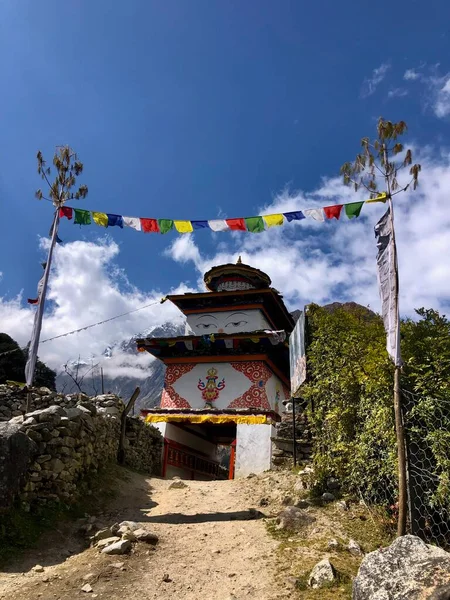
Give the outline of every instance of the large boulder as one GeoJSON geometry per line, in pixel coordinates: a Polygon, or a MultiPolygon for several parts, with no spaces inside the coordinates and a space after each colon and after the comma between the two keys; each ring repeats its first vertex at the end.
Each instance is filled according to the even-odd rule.
{"type": "Polygon", "coordinates": [[[20,431],[20,424],[0,423],[0,513],[9,509],[15,497],[18,493],[25,478],[28,468],[32,461],[37,450],[37,445],[26,435],[20,431]]]}
{"type": "Polygon", "coordinates": [[[369,553],[363,560],[353,584],[353,591],[352,600],[450,600],[450,554],[439,548],[425,544],[420,538],[410,535],[397,538],[389,547],[369,553]]]}

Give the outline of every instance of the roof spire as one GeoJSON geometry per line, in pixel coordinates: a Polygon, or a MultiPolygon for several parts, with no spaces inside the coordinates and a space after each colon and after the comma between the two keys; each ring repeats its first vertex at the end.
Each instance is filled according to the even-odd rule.
{"type": "Polygon", "coordinates": [[[242,260],[240,254],[239,256],[236,264],[242,264],[242,260]]]}

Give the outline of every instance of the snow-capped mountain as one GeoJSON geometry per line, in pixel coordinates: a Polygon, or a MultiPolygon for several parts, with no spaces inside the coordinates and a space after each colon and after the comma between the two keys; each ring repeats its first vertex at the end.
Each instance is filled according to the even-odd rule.
{"type": "Polygon", "coordinates": [[[141,333],[128,340],[119,341],[109,345],[105,349],[100,357],[80,357],[68,361],[67,365],[62,367],[56,379],[57,390],[67,393],[75,393],[81,390],[88,395],[100,394],[102,389],[101,376],[101,367],[103,371],[103,385],[105,393],[113,393],[122,397],[125,402],[130,398],[136,387],[140,387],[141,391],[136,403],[135,413],[145,407],[150,408],[159,404],[164,381],[165,368],[162,362],[155,359],[148,353],[137,353],[136,344],[136,339],[146,337],[173,337],[184,335],[185,329],[184,323],[172,323],[168,322],[159,327],[152,328],[141,333]]]}

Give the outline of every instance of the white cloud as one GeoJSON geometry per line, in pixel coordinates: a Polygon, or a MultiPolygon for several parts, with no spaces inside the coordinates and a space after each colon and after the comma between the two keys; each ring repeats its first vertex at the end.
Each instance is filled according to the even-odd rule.
{"type": "Polygon", "coordinates": [[[402,88],[396,88],[389,90],[388,95],[389,98],[393,98],[397,97],[399,98],[404,97],[408,95],[408,91],[406,89],[402,88]]]}
{"type": "MultiPolygon", "coordinates": [[[[440,66],[439,63],[427,66],[423,64],[418,68],[422,71],[415,69],[409,69],[405,71],[403,78],[407,81],[414,81],[418,80],[427,90],[426,99],[424,104],[426,109],[431,109],[437,118],[447,118],[450,114],[450,73],[443,75],[440,74],[440,66]]],[[[391,97],[391,91],[387,96],[391,97]]]]}
{"type": "Polygon", "coordinates": [[[404,74],[403,77],[403,79],[409,81],[413,81],[421,77],[421,76],[416,70],[412,68],[413,69],[407,69],[404,74]]]}
{"type": "Polygon", "coordinates": [[[362,86],[361,95],[364,98],[369,96],[373,94],[378,86],[384,79],[387,73],[391,66],[389,63],[382,63],[381,65],[373,70],[371,77],[365,78],[362,86]]]}
{"type": "MultiPolygon", "coordinates": [[[[323,303],[352,300],[380,311],[376,272],[376,249],[373,227],[386,208],[383,204],[364,205],[360,218],[349,221],[343,213],[340,220],[322,223],[306,220],[285,225],[260,234],[247,235],[236,240],[229,238],[226,246],[213,256],[196,255],[195,265],[200,275],[211,265],[235,261],[240,253],[244,262],[261,269],[269,274],[275,287],[283,294],[288,305],[292,310],[310,302],[323,303]]],[[[395,200],[396,224],[400,263],[401,311],[404,316],[414,316],[414,309],[422,306],[436,308],[446,312],[450,307],[450,264],[446,257],[450,255],[450,215],[446,209],[450,192],[450,154],[432,158],[423,152],[420,185],[416,191],[398,195],[395,200]]],[[[363,191],[356,195],[337,178],[324,179],[320,188],[309,194],[298,192],[291,194],[285,192],[270,205],[262,208],[261,213],[280,212],[330,204],[356,201],[365,197],[363,191]]],[[[176,260],[176,250],[171,256],[176,260]]]]}
{"type": "Polygon", "coordinates": [[[434,111],[437,117],[444,118],[450,115],[450,75],[447,75],[435,83],[436,91],[436,96],[434,104],[434,111]]]}
{"type": "MultiPolygon", "coordinates": [[[[50,366],[59,370],[68,359],[76,359],[79,354],[84,358],[101,355],[105,348],[116,341],[120,342],[142,332],[161,325],[169,320],[181,320],[178,310],[168,302],[161,305],[159,301],[168,290],[140,291],[129,282],[125,273],[118,268],[115,262],[119,252],[119,246],[109,238],[103,238],[96,243],[79,241],[56,247],[53,268],[47,297],[49,304],[43,325],[41,341],[144,306],[155,301],[155,305],[127,316],[67,337],[41,344],[38,355],[50,366]]],[[[9,334],[23,346],[29,341],[35,308],[23,307],[22,296],[10,300],[0,299],[0,330],[9,334]]],[[[117,356],[115,360],[108,359],[103,365],[117,376],[124,374],[114,369],[121,361],[117,356]]],[[[131,366],[140,369],[141,363],[151,364],[149,355],[137,355],[131,366]]],[[[48,240],[44,239],[40,241],[42,250],[48,246],[48,240]]],[[[176,291],[184,291],[186,287],[182,286],[176,291]]],[[[130,364],[124,364],[124,368],[129,368],[130,364]]]]}

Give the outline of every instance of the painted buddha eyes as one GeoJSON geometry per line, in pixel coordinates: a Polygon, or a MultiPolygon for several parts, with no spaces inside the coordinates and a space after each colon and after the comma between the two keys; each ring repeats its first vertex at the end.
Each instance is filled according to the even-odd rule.
{"type": "Polygon", "coordinates": [[[213,328],[213,327],[217,329],[217,324],[211,323],[198,323],[197,326],[200,329],[208,329],[213,328]]]}
{"type": "MultiPolygon", "coordinates": [[[[201,323],[198,323],[197,326],[199,329],[208,330],[213,329],[213,328],[217,330],[218,328],[218,324],[216,323],[210,323],[205,322],[201,323]]],[[[247,324],[248,322],[244,320],[240,320],[242,321],[236,321],[230,322],[225,324],[225,328],[236,327],[241,327],[247,324]]]]}

